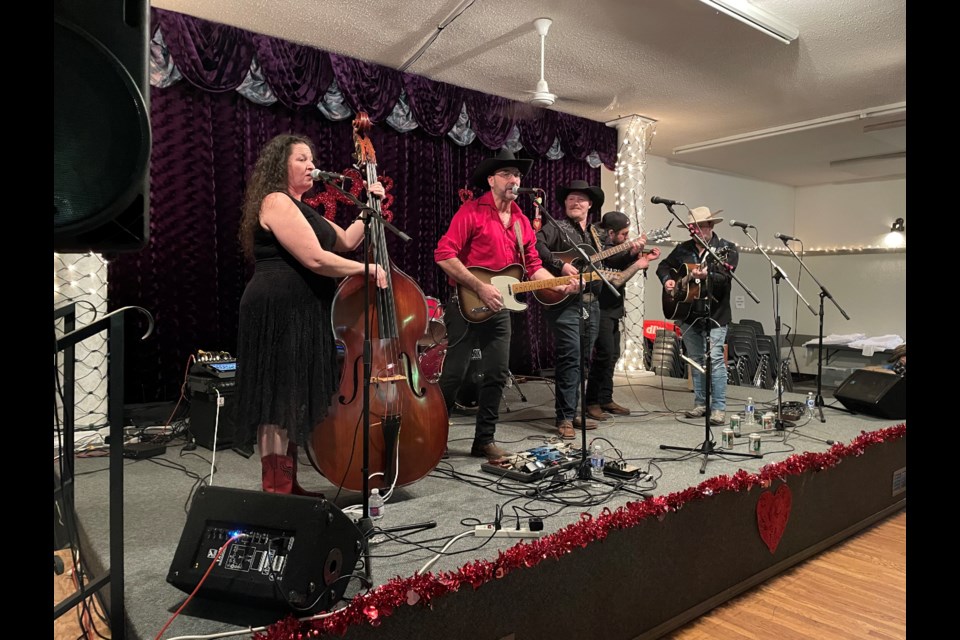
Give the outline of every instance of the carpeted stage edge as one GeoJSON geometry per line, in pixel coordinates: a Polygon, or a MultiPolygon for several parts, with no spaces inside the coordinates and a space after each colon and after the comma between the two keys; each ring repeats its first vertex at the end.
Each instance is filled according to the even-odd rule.
{"type": "MultiPolygon", "coordinates": [[[[579,546],[557,558],[547,558],[531,567],[517,567],[498,579],[479,580],[476,588],[464,581],[457,591],[431,599],[430,606],[402,604],[376,614],[378,595],[370,593],[365,622],[347,625],[344,637],[350,639],[449,638],[486,640],[504,638],[656,638],[692,620],[720,604],[905,507],[907,492],[895,490],[894,475],[906,469],[906,432],[901,436],[866,446],[859,454],[848,455],[829,468],[788,473],[747,489],[719,491],[680,502],[681,506],[623,529],[610,528],[605,538],[579,546]],[[758,502],[774,504],[770,497],[783,486],[793,495],[782,537],[772,553],[761,537],[758,522],[758,502]],[[368,623],[375,616],[377,627],[368,623]]],[[[282,638],[280,629],[272,628],[267,635],[282,638]]]]}

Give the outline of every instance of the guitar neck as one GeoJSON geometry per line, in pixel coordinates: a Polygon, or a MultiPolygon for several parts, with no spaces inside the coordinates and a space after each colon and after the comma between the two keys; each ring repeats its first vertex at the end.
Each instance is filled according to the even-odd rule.
{"type": "MultiPolygon", "coordinates": [[[[597,262],[627,250],[631,249],[633,245],[630,241],[628,241],[599,252],[590,257],[591,262],[597,262]]],[[[653,249],[647,249],[645,248],[641,250],[641,255],[647,255],[651,253],[653,249]]]]}
{"type": "MultiPolygon", "coordinates": [[[[511,285],[511,289],[513,293],[521,293],[560,286],[566,285],[579,279],[579,275],[567,275],[548,279],[527,281],[521,282],[511,285]]],[[[590,282],[601,279],[595,272],[591,271],[583,274],[584,282],[590,282]]],[[[610,278],[614,272],[609,272],[605,270],[601,270],[605,277],[610,278]]]]}

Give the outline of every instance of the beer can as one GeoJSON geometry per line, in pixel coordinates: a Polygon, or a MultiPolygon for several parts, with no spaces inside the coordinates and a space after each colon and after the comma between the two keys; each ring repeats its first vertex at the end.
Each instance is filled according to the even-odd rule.
{"type": "Polygon", "coordinates": [[[737,413],[732,415],[730,420],[731,428],[735,436],[741,436],[741,417],[739,413],[737,413]]]}
{"type": "Polygon", "coordinates": [[[775,417],[772,412],[768,412],[763,415],[763,430],[773,430],[774,426],[774,421],[775,417]]]}
{"type": "Polygon", "coordinates": [[[761,447],[761,438],[760,434],[756,433],[751,433],[749,436],[749,452],[755,454],[760,453],[761,447]]]}
{"type": "Polygon", "coordinates": [[[722,447],[728,449],[732,449],[734,446],[734,431],[730,428],[725,428],[722,432],[722,447]]]}

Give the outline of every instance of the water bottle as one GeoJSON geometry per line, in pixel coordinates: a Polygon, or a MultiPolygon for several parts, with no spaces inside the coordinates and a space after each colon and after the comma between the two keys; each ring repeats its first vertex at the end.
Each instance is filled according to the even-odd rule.
{"type": "Polygon", "coordinates": [[[806,399],[806,404],[808,415],[813,418],[815,414],[816,402],[813,393],[809,392],[806,399]]]}
{"type": "Polygon", "coordinates": [[[748,397],[746,401],[745,415],[744,418],[746,424],[751,425],[755,424],[755,408],[754,401],[752,397],[748,397]]]}
{"type": "Polygon", "coordinates": [[[591,476],[595,478],[604,478],[604,467],[605,463],[603,451],[601,445],[595,444],[590,457],[590,462],[591,476]]]}
{"type": "Polygon", "coordinates": [[[369,517],[374,520],[378,520],[383,517],[384,509],[384,501],[377,488],[373,488],[370,493],[368,508],[369,517]]]}

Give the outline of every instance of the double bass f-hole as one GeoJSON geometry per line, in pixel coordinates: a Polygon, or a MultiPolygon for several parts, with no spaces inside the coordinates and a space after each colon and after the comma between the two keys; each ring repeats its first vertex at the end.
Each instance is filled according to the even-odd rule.
{"type": "MultiPolygon", "coordinates": [[[[438,464],[446,447],[448,428],[446,406],[438,385],[430,384],[420,372],[417,347],[429,320],[426,296],[412,279],[390,261],[379,200],[371,194],[368,198],[365,223],[368,227],[367,262],[383,269],[388,287],[381,289],[365,276],[349,276],[341,282],[334,297],[331,314],[336,338],[344,347],[344,364],[338,393],[323,422],[315,427],[312,438],[313,463],[332,482],[351,491],[364,489],[363,451],[369,455],[368,482],[372,489],[412,483],[426,475],[438,464]],[[363,383],[368,380],[369,428],[367,443],[363,440],[364,402],[363,383]],[[363,357],[368,344],[369,354],[363,357]]],[[[377,182],[376,155],[367,133],[372,125],[365,113],[359,113],[354,123],[355,158],[369,185],[377,182]]]]}

